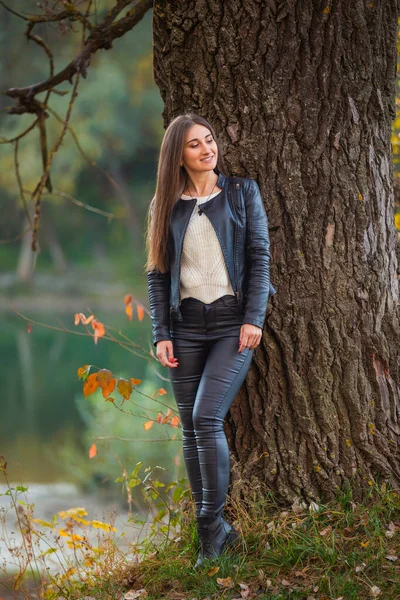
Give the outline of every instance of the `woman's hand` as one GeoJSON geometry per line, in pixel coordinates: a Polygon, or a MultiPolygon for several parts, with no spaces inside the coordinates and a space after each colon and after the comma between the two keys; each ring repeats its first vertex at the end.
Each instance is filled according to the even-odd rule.
{"type": "Polygon", "coordinates": [[[168,340],[159,340],[156,345],[156,355],[158,359],[164,367],[178,367],[178,363],[177,359],[173,357],[173,348],[172,341],[168,340]]]}
{"type": "Polygon", "coordinates": [[[254,325],[250,324],[244,324],[241,326],[240,333],[239,349],[238,352],[241,353],[247,346],[249,349],[253,349],[258,346],[261,340],[262,333],[262,329],[254,325]]]}

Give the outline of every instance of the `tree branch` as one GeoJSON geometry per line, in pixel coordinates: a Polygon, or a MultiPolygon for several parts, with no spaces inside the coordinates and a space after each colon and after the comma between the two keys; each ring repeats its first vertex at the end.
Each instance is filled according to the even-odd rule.
{"type": "Polygon", "coordinates": [[[138,23],[152,6],[152,0],[118,0],[116,5],[104,18],[100,24],[93,28],[80,53],[61,71],[42,82],[22,88],[11,88],[5,91],[5,95],[19,100],[19,105],[10,109],[10,114],[22,114],[26,112],[38,112],[38,104],[33,99],[35,95],[52,88],[65,81],[72,83],[72,79],[75,74],[79,74],[86,78],[87,70],[92,55],[100,49],[110,49],[114,40],[121,37],[138,23]],[[114,22],[115,17],[127,6],[132,3],[132,7],[124,17],[114,22]]]}

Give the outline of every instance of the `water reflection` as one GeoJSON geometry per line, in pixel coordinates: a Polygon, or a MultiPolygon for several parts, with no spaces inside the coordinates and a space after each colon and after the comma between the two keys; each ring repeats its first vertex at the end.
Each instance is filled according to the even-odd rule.
{"type": "MultiPolygon", "coordinates": [[[[29,334],[26,323],[13,313],[0,316],[1,337],[0,342],[0,387],[1,391],[0,454],[6,455],[10,480],[26,484],[33,483],[72,482],[85,491],[103,491],[124,503],[119,484],[113,483],[124,467],[129,474],[139,460],[150,466],[157,464],[167,470],[159,479],[168,481],[185,475],[181,458],[181,445],[180,441],[158,442],[149,440],[182,435],[180,430],[156,423],[150,431],[145,431],[143,425],[146,420],[156,418],[158,411],[164,413],[168,409],[136,393],[120,408],[136,416],[125,414],[103,398],[99,392],[85,400],[82,391],[82,382],[77,379],[77,369],[85,364],[92,364],[100,368],[108,368],[118,377],[142,379],[138,390],[150,395],[163,386],[168,394],[158,398],[165,405],[175,408],[169,382],[158,377],[157,372],[165,377],[168,373],[153,361],[146,361],[114,343],[101,339],[96,346],[92,338],[78,336],[33,325],[29,334]],[[98,455],[89,460],[88,450],[97,435],[105,439],[97,441],[98,455]]],[[[150,321],[147,315],[142,322],[128,320],[122,313],[109,312],[97,315],[100,320],[122,330],[127,335],[148,350],[151,346],[150,321]]],[[[26,314],[34,320],[74,330],[72,311],[65,315],[47,313],[43,315],[26,314]]],[[[120,402],[119,394],[113,393],[114,397],[120,402]]]]}

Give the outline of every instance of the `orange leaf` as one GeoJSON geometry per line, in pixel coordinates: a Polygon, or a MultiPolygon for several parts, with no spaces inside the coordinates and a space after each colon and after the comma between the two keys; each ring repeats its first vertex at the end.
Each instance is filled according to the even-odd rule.
{"type": "Polygon", "coordinates": [[[133,316],[133,313],[132,304],[128,304],[125,309],[126,315],[127,315],[129,320],[131,321],[133,316]]]}
{"type": "Polygon", "coordinates": [[[27,329],[28,333],[31,333],[32,329],[31,323],[28,323],[27,329]]]}
{"type": "Polygon", "coordinates": [[[140,384],[142,380],[138,379],[130,378],[131,383],[135,386],[140,384]]]}
{"type": "Polygon", "coordinates": [[[85,382],[84,381],[83,392],[85,397],[87,397],[96,391],[99,386],[99,384],[97,380],[97,373],[92,373],[94,374],[89,375],[85,382]]]}
{"type": "Polygon", "coordinates": [[[90,323],[94,319],[94,315],[91,315],[87,318],[86,318],[83,324],[85,324],[85,325],[90,323]]]}
{"type": "Polygon", "coordinates": [[[154,421],[146,421],[148,422],[144,423],[144,428],[146,431],[150,429],[153,425],[154,421]]]}
{"type": "Polygon", "coordinates": [[[103,369],[98,372],[97,376],[97,380],[99,385],[102,389],[102,393],[104,398],[106,398],[113,392],[115,387],[116,381],[111,372],[107,369],[103,369]]]}
{"type": "Polygon", "coordinates": [[[157,392],[157,395],[163,395],[167,394],[167,391],[163,388],[159,388],[157,392]]]}
{"type": "Polygon", "coordinates": [[[93,443],[90,448],[89,451],[89,457],[90,459],[97,455],[97,447],[95,443],[93,443]]]}
{"type": "Polygon", "coordinates": [[[169,419],[169,417],[171,413],[171,409],[169,407],[166,413],[166,415],[162,422],[164,425],[169,419]]]}
{"type": "Polygon", "coordinates": [[[157,418],[157,423],[161,424],[163,421],[162,414],[160,413],[158,413],[157,418]]]}
{"type": "Polygon", "coordinates": [[[80,323],[80,317],[78,313],[75,313],[74,318],[74,324],[77,325],[80,323]]]}
{"type": "Polygon", "coordinates": [[[82,322],[83,324],[86,319],[85,315],[83,313],[79,313],[79,317],[81,322],[82,322]]]}
{"type": "Polygon", "coordinates": [[[171,418],[170,424],[171,426],[177,428],[179,423],[179,417],[177,416],[175,416],[171,418]]]}
{"type": "Polygon", "coordinates": [[[119,392],[124,399],[126,399],[130,398],[132,391],[132,386],[131,382],[125,379],[119,379],[118,382],[117,387],[119,392]]]}
{"type": "Polygon", "coordinates": [[[225,578],[217,578],[216,580],[218,584],[224,587],[229,588],[234,587],[234,583],[231,578],[232,577],[229,577],[225,578]]]}
{"type": "Polygon", "coordinates": [[[132,296],[131,294],[127,294],[126,296],[125,294],[124,300],[124,304],[126,305],[132,302],[132,296]]]}
{"type": "Polygon", "coordinates": [[[137,307],[137,313],[139,321],[142,321],[144,317],[145,313],[143,308],[142,306],[138,304],[137,307]]]}
{"type": "Polygon", "coordinates": [[[92,322],[92,326],[94,330],[94,340],[96,345],[99,337],[103,337],[105,334],[105,329],[103,324],[95,319],[93,319],[92,322]]]}
{"type": "Polygon", "coordinates": [[[83,378],[84,380],[88,377],[87,376],[89,373],[91,365],[84,365],[83,367],[79,368],[77,372],[78,376],[79,379],[83,378]]]}

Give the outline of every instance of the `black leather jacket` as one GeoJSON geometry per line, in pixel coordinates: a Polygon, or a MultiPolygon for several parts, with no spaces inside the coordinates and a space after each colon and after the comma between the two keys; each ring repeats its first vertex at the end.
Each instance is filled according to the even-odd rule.
{"type": "MultiPolygon", "coordinates": [[[[219,240],[232,287],[242,311],[244,324],[253,324],[261,328],[264,324],[269,296],[277,293],[270,281],[270,247],[268,227],[268,220],[258,185],[253,179],[238,177],[227,177],[215,168],[218,178],[217,185],[224,192],[201,204],[201,209],[212,224],[219,240]]],[[[161,340],[170,340],[171,318],[182,320],[180,308],[180,268],[183,242],[187,226],[197,199],[187,200],[177,199],[171,215],[167,247],[170,269],[165,274],[157,270],[148,271],[148,288],[153,340],[154,345],[161,340]]]]}

